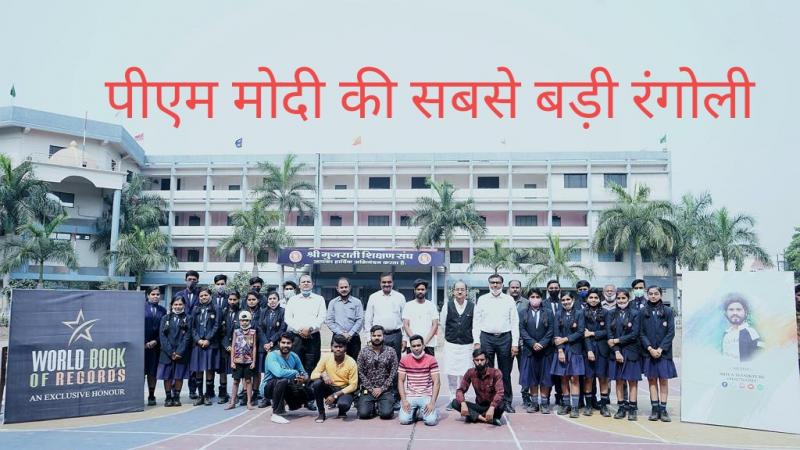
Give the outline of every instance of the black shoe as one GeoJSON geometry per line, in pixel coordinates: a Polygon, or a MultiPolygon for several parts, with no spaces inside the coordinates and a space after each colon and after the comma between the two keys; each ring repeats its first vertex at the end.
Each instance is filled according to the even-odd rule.
{"type": "Polygon", "coordinates": [[[527,413],[534,413],[539,409],[534,407],[539,405],[531,404],[524,407],[527,413]]]}
{"type": "Polygon", "coordinates": [[[591,401],[591,407],[596,410],[600,410],[601,408],[601,402],[597,400],[599,399],[593,398],[591,401]]]}
{"type": "Polygon", "coordinates": [[[637,421],[637,418],[638,410],[635,408],[628,410],[628,420],[631,421],[637,421]]]}
{"type": "Polygon", "coordinates": [[[189,397],[190,399],[194,400],[198,398],[198,394],[195,392],[190,392],[189,397]]]}
{"type": "Polygon", "coordinates": [[[671,422],[671,418],[665,407],[662,407],[661,409],[660,416],[660,420],[663,422],[671,422]]]}
{"type": "Polygon", "coordinates": [[[210,406],[212,405],[212,401],[211,401],[210,397],[204,397],[204,403],[202,403],[206,406],[210,406]]]}
{"type": "Polygon", "coordinates": [[[603,403],[600,408],[600,412],[603,417],[611,417],[611,414],[607,404],[603,403]]]}
{"type": "Polygon", "coordinates": [[[227,393],[227,385],[223,386],[221,384],[218,388],[218,395],[220,398],[225,397],[229,397],[227,393]]]}
{"type": "Polygon", "coordinates": [[[493,425],[498,426],[502,425],[502,423],[501,419],[497,418],[493,418],[492,423],[493,425]]]}
{"type": "Polygon", "coordinates": [[[508,413],[516,413],[516,412],[511,402],[506,402],[505,407],[505,412],[508,413]]]}
{"type": "Polygon", "coordinates": [[[173,399],[171,396],[167,396],[165,399],[164,406],[167,407],[173,407],[174,405],[173,399]]]}
{"type": "Polygon", "coordinates": [[[544,404],[546,405],[541,405],[540,410],[542,414],[550,414],[551,412],[551,405],[549,404],[544,404]]]}
{"type": "Polygon", "coordinates": [[[565,415],[569,413],[570,409],[570,407],[565,405],[559,405],[557,412],[557,415],[565,415]]]}
{"type": "Polygon", "coordinates": [[[529,406],[532,404],[532,401],[530,393],[524,390],[521,392],[523,403],[523,407],[527,408],[529,406]]]}
{"type": "Polygon", "coordinates": [[[614,419],[621,419],[625,418],[626,414],[628,411],[628,409],[626,405],[619,405],[617,411],[614,415],[614,419]]]}
{"type": "Polygon", "coordinates": [[[157,404],[154,396],[150,396],[148,397],[147,406],[154,406],[157,404]]]}
{"type": "Polygon", "coordinates": [[[224,396],[220,396],[217,402],[218,404],[222,404],[229,403],[230,401],[230,397],[226,395],[224,396]]]}
{"type": "Polygon", "coordinates": [[[198,398],[193,402],[193,406],[199,406],[204,405],[204,399],[202,396],[198,398]]]}
{"type": "Polygon", "coordinates": [[[575,409],[571,409],[569,416],[571,418],[578,418],[579,416],[579,408],[573,408],[575,409]]]}
{"type": "Polygon", "coordinates": [[[239,406],[247,406],[247,400],[246,396],[242,398],[241,398],[239,402],[239,406]]]}
{"type": "Polygon", "coordinates": [[[177,407],[181,407],[182,405],[179,397],[173,399],[173,405],[171,406],[177,407]]]}
{"type": "Polygon", "coordinates": [[[324,412],[320,412],[315,420],[316,423],[323,423],[326,419],[326,415],[324,412]]]}
{"type": "Polygon", "coordinates": [[[592,416],[593,414],[593,410],[591,404],[586,404],[588,405],[585,405],[583,413],[584,416],[592,416]]]}
{"type": "Polygon", "coordinates": [[[206,397],[209,398],[213,398],[216,396],[213,387],[213,385],[209,386],[207,384],[206,393],[206,397]]]}
{"type": "Polygon", "coordinates": [[[660,408],[657,406],[652,408],[652,411],[648,418],[649,421],[658,421],[660,418],[660,408]]]}
{"type": "Polygon", "coordinates": [[[341,419],[345,419],[347,416],[348,415],[344,412],[340,412],[337,414],[337,418],[341,419]]]}
{"type": "Polygon", "coordinates": [[[268,405],[268,403],[267,399],[263,398],[258,402],[257,408],[266,408],[268,405]]]}
{"type": "MultiPolygon", "coordinates": [[[[315,403],[315,401],[311,400],[306,403],[306,408],[311,411],[317,411],[317,407],[315,403]]],[[[324,412],[319,413],[324,416],[324,412]]]]}

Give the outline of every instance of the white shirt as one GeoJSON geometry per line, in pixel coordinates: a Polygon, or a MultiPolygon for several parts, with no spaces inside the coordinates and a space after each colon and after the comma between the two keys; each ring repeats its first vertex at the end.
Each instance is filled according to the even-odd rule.
{"type": "Polygon", "coordinates": [[[289,331],[296,332],[304,328],[311,328],[312,332],[319,331],[321,324],[325,321],[327,311],[324,298],[318,294],[311,293],[309,297],[305,297],[301,294],[294,295],[286,303],[284,320],[289,331]]]}
{"type": "Polygon", "coordinates": [[[740,348],[739,344],[740,330],[746,330],[750,335],[753,340],[759,339],[759,336],[755,329],[751,328],[748,324],[744,323],[737,328],[733,326],[727,328],[723,337],[722,348],[722,352],[724,356],[740,361],[740,348]]]}
{"type": "MultiPolygon", "coordinates": [[[[434,321],[438,321],[439,315],[436,307],[431,301],[427,300],[420,304],[416,299],[406,303],[402,312],[402,319],[410,321],[408,322],[413,334],[417,334],[421,336],[425,339],[430,332],[434,321]]],[[[436,335],[425,345],[429,347],[436,347],[437,343],[436,335]]],[[[404,333],[404,339],[407,343],[409,336],[404,333]]]]}
{"type": "Polygon", "coordinates": [[[473,337],[474,343],[479,344],[481,331],[489,333],[502,333],[510,331],[512,336],[512,346],[519,342],[519,318],[516,305],[513,299],[506,294],[501,293],[496,297],[490,292],[479,297],[475,309],[475,314],[473,322],[473,337]]]}
{"type": "Polygon", "coordinates": [[[385,331],[397,330],[402,328],[402,312],[406,303],[405,298],[402,294],[393,289],[388,296],[381,290],[369,295],[367,306],[365,313],[365,330],[369,331],[373,325],[380,325],[384,327],[385,331]]]}

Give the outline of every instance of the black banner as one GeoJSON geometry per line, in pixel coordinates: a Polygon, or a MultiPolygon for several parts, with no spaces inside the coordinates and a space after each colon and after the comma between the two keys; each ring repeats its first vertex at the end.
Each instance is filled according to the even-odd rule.
{"type": "Polygon", "coordinates": [[[125,291],[81,291],[15,290],[12,294],[9,346],[8,374],[4,423],[12,423],[127,412],[142,411],[144,407],[144,320],[143,307],[144,297],[141,292],[125,291]]]}

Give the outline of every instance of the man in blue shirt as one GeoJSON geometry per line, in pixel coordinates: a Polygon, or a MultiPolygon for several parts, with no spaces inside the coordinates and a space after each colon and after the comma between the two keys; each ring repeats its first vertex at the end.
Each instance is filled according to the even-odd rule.
{"type": "Polygon", "coordinates": [[[272,399],[273,412],[270,420],[275,423],[287,425],[288,421],[284,416],[288,405],[290,411],[298,409],[311,399],[307,387],[308,376],[299,357],[292,351],[293,337],[290,333],[283,333],[280,338],[278,346],[280,351],[272,351],[268,353],[265,363],[265,375],[259,390],[263,390],[265,396],[272,399]]]}
{"type": "Polygon", "coordinates": [[[361,349],[360,333],[364,323],[364,310],[361,300],[350,295],[351,288],[348,278],[339,278],[337,285],[337,290],[339,296],[331,300],[328,306],[325,323],[332,332],[334,336],[338,334],[344,336],[347,341],[346,354],[354,359],[357,359],[361,349]]]}

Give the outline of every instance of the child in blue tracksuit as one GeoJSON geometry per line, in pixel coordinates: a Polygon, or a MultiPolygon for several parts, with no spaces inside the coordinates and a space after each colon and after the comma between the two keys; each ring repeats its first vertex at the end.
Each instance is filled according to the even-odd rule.
{"type": "Polygon", "coordinates": [[[618,409],[614,416],[615,419],[624,419],[627,413],[629,420],[636,421],[638,412],[637,401],[638,385],[642,372],[642,354],[639,336],[641,327],[640,310],[634,303],[628,291],[624,289],[616,289],[616,308],[610,312],[606,323],[608,332],[608,344],[612,353],[609,363],[609,378],[615,380],[618,409]],[[628,388],[629,399],[624,401],[626,383],[628,388]]]}
{"type": "Polygon", "coordinates": [[[648,380],[652,410],[648,420],[655,421],[660,419],[665,422],[671,421],[667,408],[668,390],[668,379],[677,377],[676,367],[672,359],[672,343],[675,332],[675,326],[673,310],[662,303],[662,289],[657,286],[650,286],[647,290],[648,302],[641,311],[641,323],[640,340],[644,350],[643,371],[648,380]]]}
{"type": "Polygon", "coordinates": [[[165,315],[161,320],[159,337],[161,350],[157,374],[157,378],[163,381],[166,394],[165,407],[181,406],[180,393],[184,379],[189,375],[188,365],[191,353],[191,322],[186,313],[186,305],[187,301],[182,295],[178,295],[172,299],[170,306],[170,313],[165,315]]]}
{"type": "Polygon", "coordinates": [[[554,343],[557,349],[557,353],[553,360],[551,368],[551,374],[560,376],[562,383],[562,402],[556,414],[563,415],[569,413],[571,418],[579,418],[578,404],[580,395],[579,377],[585,373],[585,365],[583,353],[585,324],[583,313],[579,308],[575,307],[575,300],[571,293],[562,293],[561,298],[562,307],[555,318],[554,343]]]}

